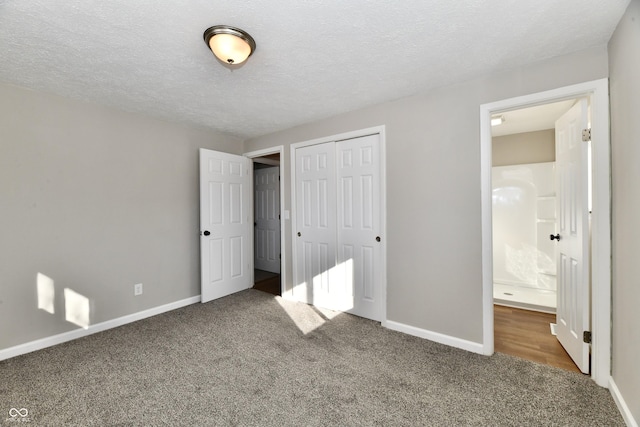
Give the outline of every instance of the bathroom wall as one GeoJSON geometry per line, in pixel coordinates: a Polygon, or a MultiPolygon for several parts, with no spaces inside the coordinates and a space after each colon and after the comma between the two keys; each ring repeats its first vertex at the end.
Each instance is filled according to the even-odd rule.
{"type": "Polygon", "coordinates": [[[494,137],[492,139],[492,162],[493,166],[500,166],[533,163],[551,162],[555,161],[555,129],[547,129],[545,130],[521,133],[494,137]]]}

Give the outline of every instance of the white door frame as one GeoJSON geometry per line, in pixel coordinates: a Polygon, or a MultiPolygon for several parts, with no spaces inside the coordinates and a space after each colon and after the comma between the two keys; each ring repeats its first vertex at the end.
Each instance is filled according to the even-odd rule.
{"type": "Polygon", "coordinates": [[[483,293],[483,353],[490,356],[494,351],[492,223],[492,194],[491,185],[492,151],[492,141],[490,119],[493,114],[574,98],[589,97],[591,106],[592,151],[593,197],[592,225],[591,324],[592,335],[591,356],[591,377],[599,386],[609,387],[611,344],[611,237],[610,148],[609,105],[609,84],[606,78],[533,94],[498,101],[480,106],[481,156],[482,247],[483,293]]]}
{"type": "MultiPolygon", "coordinates": [[[[381,283],[382,301],[381,325],[386,327],[387,317],[387,266],[386,243],[388,240],[386,230],[386,140],[385,125],[373,127],[300,142],[291,144],[290,148],[291,164],[291,211],[292,230],[296,230],[295,194],[295,161],[296,149],[303,147],[335,141],[357,138],[377,134],[380,136],[380,180],[381,190],[380,201],[381,207],[380,212],[381,234],[385,240],[381,248],[381,259],[383,260],[381,269],[382,273],[381,283]]],[[[297,240],[292,236],[292,256],[295,257],[297,240]]],[[[294,261],[293,266],[293,278],[297,277],[296,264],[294,261]]],[[[287,296],[293,299],[293,292],[287,296]]]]}
{"type": "MultiPolygon", "coordinates": [[[[284,192],[286,177],[283,173],[285,164],[284,151],[284,145],[277,146],[245,153],[243,155],[251,159],[273,154],[279,154],[280,158],[279,167],[280,165],[280,184],[279,188],[280,194],[280,247],[281,255],[280,259],[281,265],[280,271],[281,281],[281,295],[284,295],[284,290],[286,282],[286,256],[282,255],[285,249],[285,231],[284,222],[285,218],[284,211],[284,192]]],[[[253,178],[251,181],[251,199],[252,203],[251,212],[252,217],[255,215],[253,207],[254,199],[253,178]]],[[[254,280],[253,274],[254,264],[254,260],[251,256],[251,270],[252,280],[254,280]]],[[[255,239],[254,233],[255,229],[251,226],[251,242],[255,239]]],[[[252,166],[252,177],[253,175],[253,162],[251,162],[252,166]]]]}

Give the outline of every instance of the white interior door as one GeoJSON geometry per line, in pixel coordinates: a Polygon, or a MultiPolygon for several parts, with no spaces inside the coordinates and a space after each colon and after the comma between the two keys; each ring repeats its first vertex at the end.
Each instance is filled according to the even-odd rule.
{"type": "Polygon", "coordinates": [[[250,211],[251,207],[250,174],[250,160],[244,157],[200,148],[200,213],[201,235],[201,298],[203,303],[218,298],[246,289],[251,287],[251,234],[250,211]]]}
{"type": "Polygon", "coordinates": [[[587,99],[581,99],[564,115],[556,123],[556,162],[558,195],[557,200],[558,212],[557,233],[555,237],[558,246],[557,257],[557,279],[558,293],[557,316],[557,338],[583,373],[589,373],[589,345],[583,342],[583,332],[590,330],[590,321],[589,228],[588,195],[588,144],[582,141],[582,130],[588,127],[587,106],[587,99]]]}
{"type": "Polygon", "coordinates": [[[296,181],[295,185],[296,197],[296,230],[294,230],[296,242],[296,277],[293,292],[294,297],[298,300],[324,307],[338,310],[344,307],[332,297],[340,293],[340,289],[334,289],[335,283],[330,280],[330,272],[335,266],[336,255],[335,218],[336,205],[335,188],[335,142],[329,142],[296,149],[295,160],[296,181]]]}
{"type": "Polygon", "coordinates": [[[254,258],[254,268],[280,274],[280,187],[279,183],[280,169],[277,165],[273,167],[254,169],[254,239],[255,243],[254,258]]]}
{"type": "Polygon", "coordinates": [[[345,284],[345,292],[349,292],[349,299],[353,301],[353,307],[348,311],[353,314],[370,319],[381,321],[383,314],[382,280],[383,272],[381,232],[381,208],[380,157],[379,134],[337,141],[337,177],[338,181],[337,256],[338,271],[343,275],[342,280],[345,284]]]}

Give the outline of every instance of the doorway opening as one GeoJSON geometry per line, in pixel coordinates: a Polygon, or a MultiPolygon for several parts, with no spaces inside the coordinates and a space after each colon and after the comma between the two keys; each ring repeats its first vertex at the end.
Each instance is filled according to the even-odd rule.
{"type": "Polygon", "coordinates": [[[284,283],[285,269],[285,260],[283,255],[284,245],[284,231],[283,222],[285,213],[283,209],[283,193],[284,177],[282,177],[283,160],[282,156],[283,146],[278,146],[244,154],[244,156],[250,158],[252,162],[253,245],[253,288],[277,296],[282,296],[284,283]]]}
{"type": "MultiPolygon", "coordinates": [[[[492,116],[519,109],[573,99],[584,98],[589,100],[591,109],[590,138],[592,142],[592,178],[593,210],[591,216],[591,241],[585,240],[591,260],[591,296],[581,317],[587,329],[571,330],[576,342],[587,356],[591,355],[591,377],[599,386],[607,387],[610,374],[611,337],[611,246],[609,111],[608,80],[602,79],[481,105],[480,110],[481,142],[482,260],[483,280],[483,354],[492,355],[495,349],[494,334],[494,285],[492,207],[493,198],[492,183],[492,141],[491,122],[492,116]]],[[[554,238],[559,245],[557,251],[562,252],[561,245],[569,241],[568,234],[562,236],[562,241],[556,240],[559,231],[554,238]]],[[[568,275],[571,283],[582,283],[583,273],[579,281],[571,282],[574,276],[568,275]]],[[[573,210],[577,212],[586,212],[582,208],[573,210]]],[[[561,294],[567,288],[559,287],[561,294]]],[[[567,271],[563,262],[562,272],[567,271]]],[[[572,146],[584,146],[572,142],[572,146]]],[[[557,276],[565,278],[564,273],[557,276]]],[[[588,231],[582,235],[589,236],[588,231]]]]}
{"type": "Polygon", "coordinates": [[[280,153],[275,153],[253,159],[254,251],[254,284],[252,288],[275,295],[281,296],[281,257],[280,224],[281,219],[280,204],[280,153]]]}
{"type": "Polygon", "coordinates": [[[557,234],[558,208],[556,165],[556,122],[568,112],[578,100],[571,99],[505,112],[492,116],[491,132],[492,136],[492,216],[494,329],[495,351],[574,371],[580,371],[555,336],[557,297],[557,243],[549,237],[557,234]]]}

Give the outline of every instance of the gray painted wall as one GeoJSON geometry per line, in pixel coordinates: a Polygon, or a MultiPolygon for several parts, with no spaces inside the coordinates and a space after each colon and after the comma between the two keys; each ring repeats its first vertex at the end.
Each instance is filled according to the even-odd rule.
{"type": "Polygon", "coordinates": [[[551,162],[555,161],[555,129],[545,130],[493,137],[492,140],[492,166],[501,166],[547,162],[551,162]]]}
{"type": "Polygon", "coordinates": [[[640,423],[640,265],[638,261],[640,252],[640,139],[637,127],[640,114],[640,1],[632,0],[609,43],[610,89],[611,103],[613,234],[612,250],[613,286],[613,338],[612,361],[613,377],[636,421],[640,423]]]}
{"type": "Polygon", "coordinates": [[[206,147],[236,153],[242,152],[242,141],[226,136],[80,102],[0,83],[0,349],[75,329],[76,325],[65,321],[64,289],[69,288],[89,299],[91,325],[199,294],[199,240],[198,147],[206,147]],[[39,272],[53,279],[55,288],[54,315],[38,308],[36,277],[39,272]],[[133,284],[144,283],[143,296],[133,297],[133,284]]]}
{"type": "MultiPolygon", "coordinates": [[[[608,66],[606,45],[567,56],[552,59],[514,70],[435,90],[429,93],[379,105],[250,140],[245,142],[245,150],[250,151],[282,144],[286,146],[283,174],[290,178],[290,144],[378,125],[386,125],[387,211],[387,240],[388,289],[387,302],[388,319],[394,321],[478,343],[482,342],[482,290],[479,108],[481,104],[578,83],[608,77],[608,66]]],[[[291,260],[291,222],[286,224],[285,256],[291,260]]],[[[290,185],[284,195],[286,210],[291,208],[290,185]]],[[[287,265],[289,279],[291,275],[291,261],[287,265]]]]}

